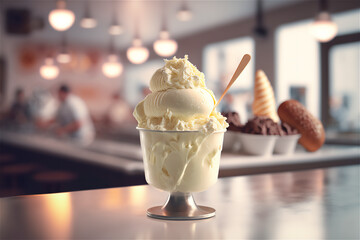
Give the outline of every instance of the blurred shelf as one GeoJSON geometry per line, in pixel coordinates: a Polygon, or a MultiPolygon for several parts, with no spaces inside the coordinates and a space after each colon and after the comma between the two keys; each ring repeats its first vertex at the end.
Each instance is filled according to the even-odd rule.
{"type": "MultiPolygon", "coordinates": [[[[143,173],[142,153],[140,145],[131,143],[97,139],[90,145],[86,147],[82,147],[68,141],[63,141],[46,136],[34,134],[28,134],[6,131],[2,131],[0,138],[0,142],[47,153],[72,159],[72,160],[101,165],[119,169],[128,173],[143,173]]],[[[355,164],[360,164],[360,146],[330,145],[324,145],[321,149],[316,152],[311,153],[298,146],[294,154],[290,155],[254,156],[246,155],[242,153],[234,153],[223,151],[220,164],[220,176],[228,176],[245,175],[269,172],[289,171],[314,168],[355,164]]]]}

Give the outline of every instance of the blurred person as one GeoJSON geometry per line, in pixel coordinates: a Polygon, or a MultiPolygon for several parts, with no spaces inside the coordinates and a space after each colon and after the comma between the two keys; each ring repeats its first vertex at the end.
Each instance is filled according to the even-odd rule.
{"type": "Polygon", "coordinates": [[[17,124],[22,124],[27,123],[30,119],[30,115],[28,103],[25,97],[25,94],[23,89],[19,88],[15,90],[14,97],[14,101],[8,112],[8,120],[9,120],[17,124]]]}
{"type": "Polygon", "coordinates": [[[252,110],[251,105],[253,100],[252,99],[253,97],[251,92],[249,91],[244,91],[234,96],[234,111],[239,113],[238,114],[240,115],[240,119],[242,124],[245,124],[249,118],[252,112],[252,110]]]}
{"type": "Polygon", "coordinates": [[[109,124],[112,127],[120,127],[125,124],[129,123],[129,121],[131,121],[132,116],[130,108],[128,103],[124,100],[122,98],[119,93],[114,93],[111,98],[111,102],[109,108],[106,110],[104,118],[105,123],[109,124]]]}
{"type": "Polygon", "coordinates": [[[55,123],[59,126],[56,129],[56,134],[60,137],[69,137],[74,140],[80,143],[85,144],[91,143],[95,136],[95,132],[91,118],[86,105],[82,99],[72,93],[70,87],[64,84],[59,87],[58,91],[58,95],[59,105],[55,118],[51,119],[47,121],[39,121],[38,126],[43,128],[48,127],[55,123]]]}
{"type": "Polygon", "coordinates": [[[355,128],[354,124],[350,124],[352,123],[350,115],[350,96],[345,93],[337,97],[331,97],[330,100],[330,118],[332,118],[328,121],[335,127],[335,129],[345,132],[351,130],[355,128]]]}
{"type": "Polygon", "coordinates": [[[48,91],[40,88],[41,89],[35,89],[32,94],[32,95],[29,99],[29,107],[32,119],[36,121],[37,120],[46,121],[54,118],[57,111],[58,106],[58,102],[57,102],[55,97],[48,91]]]}
{"type": "Polygon", "coordinates": [[[221,109],[221,112],[227,113],[228,112],[233,112],[234,110],[234,105],[233,107],[234,99],[233,95],[228,93],[224,98],[223,101],[221,109]]]}
{"type": "Polygon", "coordinates": [[[221,112],[236,112],[239,114],[240,118],[241,124],[245,124],[247,121],[249,117],[249,112],[251,112],[252,93],[245,91],[244,92],[229,94],[225,95],[225,96],[222,102],[221,108],[221,112]],[[250,105],[250,110],[248,109],[249,107],[250,105]]]}

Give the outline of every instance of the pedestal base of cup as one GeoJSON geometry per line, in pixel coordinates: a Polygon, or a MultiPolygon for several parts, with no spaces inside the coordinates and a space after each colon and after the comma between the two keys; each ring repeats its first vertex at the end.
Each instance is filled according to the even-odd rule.
{"type": "Polygon", "coordinates": [[[178,193],[171,193],[167,201],[164,206],[158,206],[147,209],[147,216],[154,218],[168,220],[197,220],[210,218],[215,216],[216,210],[212,208],[204,206],[197,206],[191,194],[192,193],[182,193],[176,192],[178,193]]]}

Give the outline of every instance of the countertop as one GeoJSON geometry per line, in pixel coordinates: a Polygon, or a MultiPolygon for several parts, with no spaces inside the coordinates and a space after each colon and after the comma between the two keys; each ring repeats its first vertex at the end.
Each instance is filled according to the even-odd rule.
{"type": "Polygon", "coordinates": [[[156,220],[146,216],[146,209],[156,205],[162,205],[166,199],[168,193],[157,190],[150,186],[139,186],[63,193],[0,198],[0,239],[360,239],[359,223],[360,219],[360,165],[351,166],[282,173],[223,178],[207,191],[195,194],[194,197],[198,204],[212,207],[216,209],[216,216],[210,219],[194,221],[174,221],[156,220]]]}
{"type": "MultiPolygon", "coordinates": [[[[132,143],[120,142],[96,139],[91,145],[84,147],[79,146],[73,143],[59,140],[51,137],[37,134],[26,134],[18,132],[1,130],[0,141],[20,147],[27,148],[51,154],[60,155],[78,161],[101,165],[121,170],[130,173],[136,173],[143,172],[142,152],[140,146],[132,143]]],[[[355,164],[360,164],[360,146],[330,145],[324,145],[321,149],[316,152],[307,152],[299,145],[294,154],[290,155],[254,156],[246,155],[242,153],[234,153],[223,151],[220,163],[220,176],[231,176],[270,172],[306,169],[321,167],[355,164]]]]}

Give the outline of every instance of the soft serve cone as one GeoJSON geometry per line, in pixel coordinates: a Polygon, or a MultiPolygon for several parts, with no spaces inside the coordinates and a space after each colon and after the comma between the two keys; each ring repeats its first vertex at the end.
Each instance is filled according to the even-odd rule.
{"type": "Polygon", "coordinates": [[[255,79],[254,92],[254,99],[252,107],[254,115],[257,116],[263,116],[271,118],[273,121],[278,122],[279,118],[276,111],[276,104],[273,90],[271,85],[267,77],[264,72],[265,71],[259,70],[256,73],[255,79]]]}

